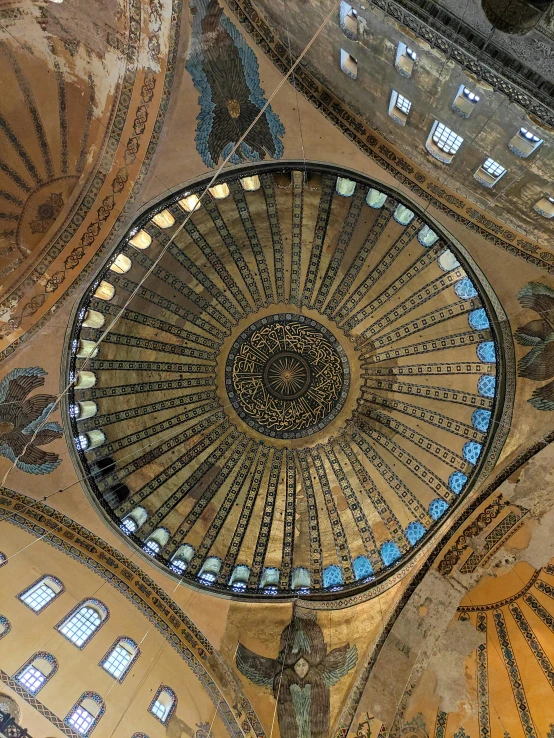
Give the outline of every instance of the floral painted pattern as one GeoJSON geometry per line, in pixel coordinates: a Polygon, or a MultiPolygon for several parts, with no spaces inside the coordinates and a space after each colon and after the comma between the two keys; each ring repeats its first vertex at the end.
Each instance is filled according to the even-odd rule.
{"type": "MultiPolygon", "coordinates": [[[[518,299],[522,306],[535,311],[538,317],[518,329],[514,334],[518,344],[532,348],[518,363],[518,376],[535,381],[544,381],[554,379],[554,290],[544,284],[536,282],[530,282],[518,294],[518,299]]],[[[534,391],[529,402],[538,410],[554,410],[554,381],[550,381],[534,391]]]]}
{"type": "MultiPolygon", "coordinates": [[[[207,167],[215,167],[220,158],[225,159],[243,134],[247,131],[266,102],[260,83],[257,58],[235,26],[231,23],[216,0],[197,0],[189,55],[185,66],[192,78],[199,95],[200,110],[195,138],[198,151],[207,167]]],[[[283,145],[280,139],[286,130],[277,116],[268,105],[263,115],[248,133],[240,146],[229,160],[235,165],[244,160],[260,161],[268,155],[276,160],[283,155],[283,145]]]]}
{"type": "Polygon", "coordinates": [[[38,394],[28,397],[33,391],[44,384],[46,371],[39,367],[15,368],[0,381],[0,455],[16,463],[16,467],[31,474],[46,474],[54,470],[60,463],[60,457],[55,453],[44,451],[40,447],[48,444],[62,436],[63,429],[57,422],[45,421],[55,403],[56,397],[49,394],[38,394]]]}

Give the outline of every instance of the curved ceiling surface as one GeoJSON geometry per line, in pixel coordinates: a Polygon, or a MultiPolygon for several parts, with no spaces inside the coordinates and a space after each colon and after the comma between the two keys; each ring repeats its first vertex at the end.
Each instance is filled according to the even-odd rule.
{"type": "Polygon", "coordinates": [[[196,205],[205,183],[183,190],[139,218],[83,298],[71,330],[68,373],[75,380],[68,407],[78,460],[92,495],[132,541],[191,584],[238,596],[335,596],[375,585],[402,567],[471,488],[484,466],[493,464],[501,448],[495,418],[504,401],[503,352],[492,291],[460,251],[402,196],[356,174],[321,165],[263,165],[230,172],[196,205]],[[140,284],[138,291],[97,349],[93,346],[140,284]]]}

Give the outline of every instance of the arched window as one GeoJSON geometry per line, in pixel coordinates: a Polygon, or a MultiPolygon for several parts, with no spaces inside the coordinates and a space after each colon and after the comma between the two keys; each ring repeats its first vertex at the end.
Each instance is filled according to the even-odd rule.
{"type": "Polygon", "coordinates": [[[433,520],[438,520],[448,508],[448,505],[443,499],[437,498],[430,503],[429,508],[429,513],[433,520]]]}
{"type": "Polygon", "coordinates": [[[104,315],[96,310],[88,309],[86,312],[82,325],[83,327],[99,329],[104,325],[105,319],[104,315]]]}
{"type": "Polygon", "coordinates": [[[0,615],[0,639],[7,635],[11,630],[11,624],[9,620],[4,616],[0,615]]]}
{"type": "Polygon", "coordinates": [[[488,429],[490,424],[491,416],[491,411],[483,409],[478,409],[473,412],[472,417],[472,421],[473,427],[481,432],[485,433],[488,429]]]}
{"type": "Polygon", "coordinates": [[[418,521],[412,521],[406,528],[406,536],[410,544],[413,546],[426,534],[426,530],[422,523],[418,521]]]}
{"type": "Polygon", "coordinates": [[[65,719],[65,724],[82,736],[89,736],[98,723],[105,711],[105,706],[104,702],[100,696],[93,692],[85,692],[74,706],[65,719]]]}
{"type": "Polygon", "coordinates": [[[534,206],[534,210],[539,214],[548,219],[554,218],[554,197],[548,195],[544,195],[534,206]]]}
{"type": "Polygon", "coordinates": [[[186,194],[178,203],[181,208],[187,212],[193,212],[197,210],[202,206],[201,202],[199,198],[196,194],[186,194]]]}
{"type": "Polygon", "coordinates": [[[216,557],[208,557],[203,564],[198,576],[200,581],[207,584],[211,584],[216,581],[218,575],[221,567],[221,560],[216,557]]]}
{"type": "Polygon", "coordinates": [[[467,476],[459,471],[454,471],[450,476],[448,482],[450,489],[456,494],[460,493],[464,487],[467,481],[467,476]]]}
{"type": "Polygon", "coordinates": [[[96,377],[94,373],[90,371],[85,370],[78,372],[77,377],[74,384],[74,389],[88,389],[93,387],[96,383],[96,377]]]}
{"type": "Polygon", "coordinates": [[[340,54],[340,66],[342,71],[349,77],[354,80],[358,79],[357,78],[358,70],[358,63],[356,59],[346,51],[343,49],[341,49],[340,54]]]}
{"type": "Polygon", "coordinates": [[[103,279],[99,284],[94,293],[94,297],[103,300],[108,301],[112,299],[115,294],[115,286],[108,282],[103,279]]]}
{"type": "Polygon", "coordinates": [[[311,584],[311,579],[309,571],[303,567],[298,567],[292,570],[292,574],[291,581],[292,589],[296,591],[309,591],[311,584]]]}
{"type": "Polygon", "coordinates": [[[152,556],[156,556],[167,543],[169,539],[170,533],[166,528],[160,527],[155,530],[147,539],[144,544],[143,548],[145,552],[152,556]]]}
{"type": "Polygon", "coordinates": [[[89,400],[84,400],[78,402],[72,406],[71,412],[73,417],[74,417],[78,420],[82,420],[87,419],[96,415],[98,410],[96,402],[89,400]]]}
{"type": "Polygon", "coordinates": [[[139,506],[133,509],[122,521],[120,527],[126,533],[133,533],[145,523],[148,517],[148,513],[144,508],[139,506]]]}
{"type": "Polygon", "coordinates": [[[489,375],[484,375],[479,378],[477,387],[478,389],[478,393],[483,397],[490,398],[494,398],[496,390],[496,380],[495,376],[489,375]]]}
{"type": "Polygon", "coordinates": [[[428,248],[435,244],[439,237],[428,225],[424,225],[418,233],[418,240],[420,244],[427,248],[428,248]]]}
{"type": "Polygon", "coordinates": [[[462,83],[454,100],[451,108],[459,115],[464,118],[468,118],[477,104],[480,100],[479,95],[469,89],[462,83]]]}
{"type": "Polygon", "coordinates": [[[245,177],[240,179],[240,183],[245,191],[257,191],[261,186],[260,178],[256,175],[245,177]]]}
{"type": "Polygon", "coordinates": [[[442,123],[441,121],[435,120],[426,142],[426,148],[433,157],[445,164],[450,164],[462,144],[464,139],[442,123]]]}
{"type": "Polygon", "coordinates": [[[175,711],[177,704],[177,698],[174,692],[168,687],[161,684],[149,707],[149,712],[163,724],[166,724],[175,711]]]}
{"type": "Polygon", "coordinates": [[[15,680],[31,694],[36,695],[45,684],[54,676],[58,669],[58,663],[54,656],[46,652],[40,651],[28,660],[14,676],[15,680]]]}
{"type": "Polygon", "coordinates": [[[494,342],[492,341],[486,341],[480,343],[477,347],[477,355],[480,360],[485,363],[496,363],[496,356],[494,342]]]}
{"type": "Polygon", "coordinates": [[[229,583],[235,591],[241,591],[245,590],[247,586],[250,573],[249,567],[245,565],[239,565],[235,567],[230,578],[229,583]]]}
{"type": "Polygon", "coordinates": [[[343,579],[342,572],[339,566],[335,565],[330,565],[324,569],[323,574],[323,585],[325,588],[336,587],[340,588],[343,584],[343,579]]]}
{"type": "Polygon", "coordinates": [[[267,594],[278,594],[279,578],[279,569],[275,567],[268,567],[263,570],[260,582],[260,588],[267,594]]]}
{"type": "Polygon", "coordinates": [[[187,568],[195,553],[195,549],[189,544],[184,544],[179,547],[171,559],[170,568],[178,574],[182,574],[187,568]]]}
{"type": "Polygon", "coordinates": [[[468,316],[468,320],[471,327],[475,330],[487,330],[490,326],[489,320],[484,308],[480,308],[470,312],[468,316]]]}
{"type": "Polygon", "coordinates": [[[373,570],[372,566],[370,562],[366,556],[357,556],[353,561],[353,567],[355,579],[358,580],[365,579],[373,574],[373,570]]]}
{"type": "Polygon", "coordinates": [[[175,224],[175,219],[171,213],[166,209],[155,215],[152,219],[155,224],[159,227],[164,229],[170,227],[175,224]]]}
{"type": "Polygon", "coordinates": [[[64,587],[60,580],[49,575],[45,575],[38,580],[31,586],[18,595],[20,600],[35,612],[40,612],[58,596],[63,593],[64,587]]]}
{"type": "Polygon", "coordinates": [[[224,199],[229,196],[230,192],[229,186],[225,183],[217,184],[210,188],[209,189],[210,194],[216,199],[224,199]]]}
{"type": "Polygon", "coordinates": [[[461,266],[455,255],[449,249],[445,249],[438,258],[438,262],[439,266],[443,271],[448,272],[461,266]]]}
{"type": "Polygon", "coordinates": [[[340,195],[344,197],[350,197],[354,194],[356,187],[356,182],[346,178],[338,177],[336,183],[336,192],[340,195]]]}
{"type": "Polygon", "coordinates": [[[358,36],[357,29],[358,20],[357,17],[357,11],[351,6],[343,0],[340,5],[339,14],[339,23],[343,31],[347,37],[356,42],[358,36]]]}
{"type": "Polygon", "coordinates": [[[131,238],[129,242],[132,245],[136,248],[141,250],[145,249],[149,247],[152,241],[152,237],[144,230],[140,230],[136,235],[131,238]]]}
{"type": "Polygon", "coordinates": [[[105,605],[94,599],[90,599],[84,601],[75,607],[66,618],[57,625],[55,628],[80,649],[84,648],[103,623],[108,619],[109,615],[108,611],[105,605]]]}
{"type": "Polygon", "coordinates": [[[387,194],[373,188],[369,188],[366,198],[366,202],[368,206],[374,209],[379,209],[383,207],[387,199],[387,194]]]}
{"type": "Polygon", "coordinates": [[[399,42],[397,48],[394,67],[403,77],[410,77],[414,69],[417,58],[417,53],[403,42],[399,42]]]}
{"type": "Polygon", "coordinates": [[[414,212],[409,209],[403,205],[399,204],[393,214],[394,220],[398,223],[402,225],[408,225],[412,221],[415,216],[414,212]]]}
{"type": "Polygon", "coordinates": [[[80,339],[78,344],[77,355],[76,353],[77,358],[93,358],[97,356],[99,349],[95,341],[80,339]]]}
{"type": "Polygon", "coordinates": [[[464,458],[470,463],[474,465],[476,464],[482,450],[482,445],[474,441],[469,441],[464,444],[462,451],[464,458]]]}
{"type": "Polygon", "coordinates": [[[526,158],[536,150],[543,142],[543,140],[533,132],[523,126],[513,137],[508,144],[509,149],[515,154],[521,158],[526,158]]]}
{"type": "Polygon", "coordinates": [[[478,293],[470,279],[466,277],[457,282],[454,288],[457,296],[461,299],[468,300],[477,297],[478,293]]]}
{"type": "Polygon", "coordinates": [[[114,644],[102,660],[99,665],[115,678],[117,681],[122,682],[133,664],[141,653],[135,641],[125,637],[120,637],[114,644]]]}
{"type": "Polygon", "coordinates": [[[381,556],[385,565],[385,566],[389,566],[401,557],[401,554],[397,544],[392,541],[387,541],[381,545],[381,556]]]}
{"type": "Polygon", "coordinates": [[[492,187],[506,174],[507,169],[490,157],[488,157],[475,173],[474,178],[486,187],[492,187]]]}
{"type": "Polygon", "coordinates": [[[131,259],[127,255],[120,253],[113,261],[110,266],[110,270],[118,274],[123,274],[127,272],[131,269],[132,265],[131,259]]]}

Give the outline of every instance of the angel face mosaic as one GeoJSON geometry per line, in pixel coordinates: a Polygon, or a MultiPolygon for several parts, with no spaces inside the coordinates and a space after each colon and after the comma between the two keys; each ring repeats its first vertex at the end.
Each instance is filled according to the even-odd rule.
{"type": "Polygon", "coordinates": [[[225,380],[229,399],[240,417],[254,429],[272,438],[301,438],[322,429],[336,417],[347,398],[350,380],[350,370],[348,360],[342,347],[329,330],[314,320],[304,316],[289,313],[275,315],[258,320],[246,329],[234,344],[227,359],[225,380]]]}
{"type": "Polygon", "coordinates": [[[385,587],[397,579],[461,499],[492,470],[510,425],[514,368],[509,322],[479,268],[402,195],[352,173],[326,166],[272,163],[231,171],[199,201],[204,184],[182,190],[140,217],[82,300],[68,345],[68,379],[75,379],[68,415],[79,470],[93,496],[137,547],[191,585],[238,597],[337,597],[385,587]],[[123,307],[115,329],[109,330],[98,348],[94,343],[123,307]]]}

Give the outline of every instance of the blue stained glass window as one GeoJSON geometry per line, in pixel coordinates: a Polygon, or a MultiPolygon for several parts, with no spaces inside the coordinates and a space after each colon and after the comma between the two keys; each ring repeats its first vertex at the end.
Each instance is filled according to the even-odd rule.
{"type": "Polygon", "coordinates": [[[385,565],[388,566],[397,560],[401,557],[400,551],[395,543],[391,541],[387,541],[381,545],[381,556],[385,565]]]}
{"type": "Polygon", "coordinates": [[[456,283],[455,287],[455,291],[457,295],[460,299],[469,299],[477,297],[478,293],[470,279],[466,277],[456,283]]]}
{"type": "Polygon", "coordinates": [[[323,583],[324,587],[328,587],[341,586],[343,583],[343,579],[341,570],[339,566],[335,565],[330,565],[324,569],[323,576],[323,583]]]}
{"type": "Polygon", "coordinates": [[[443,499],[437,498],[430,503],[429,508],[429,513],[434,520],[438,520],[442,515],[448,508],[448,505],[443,499]]]}
{"type": "Polygon", "coordinates": [[[406,536],[410,544],[413,546],[426,534],[426,530],[422,523],[418,521],[412,521],[406,528],[406,536]]]}
{"type": "Polygon", "coordinates": [[[457,471],[451,474],[448,481],[449,486],[452,491],[457,494],[461,492],[467,481],[467,476],[461,472],[457,471]]]}
{"type": "Polygon", "coordinates": [[[496,388],[496,377],[491,375],[483,375],[478,382],[478,391],[481,396],[488,398],[492,398],[495,396],[496,388]]]}
{"type": "Polygon", "coordinates": [[[490,326],[489,320],[484,309],[480,308],[470,312],[469,315],[469,323],[471,327],[475,330],[484,330],[489,328],[490,326]]]}
{"type": "Polygon", "coordinates": [[[486,432],[489,426],[491,418],[491,413],[489,410],[479,409],[473,412],[472,417],[472,423],[474,427],[478,430],[482,432],[486,432]]]}
{"type": "Polygon", "coordinates": [[[479,457],[482,449],[482,445],[474,441],[470,441],[465,443],[463,449],[463,456],[468,462],[475,465],[479,457]]]}
{"type": "Polygon", "coordinates": [[[482,341],[477,348],[477,355],[481,361],[484,361],[488,364],[493,364],[496,360],[496,352],[494,349],[494,341],[482,341]]]}
{"type": "Polygon", "coordinates": [[[353,568],[356,581],[357,580],[364,579],[369,576],[373,575],[373,570],[372,566],[367,557],[363,556],[359,556],[353,560],[353,568]]]}

